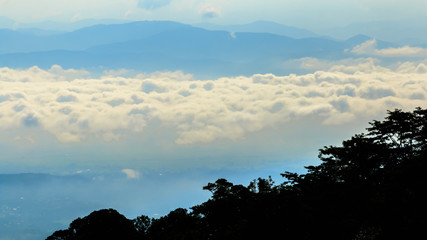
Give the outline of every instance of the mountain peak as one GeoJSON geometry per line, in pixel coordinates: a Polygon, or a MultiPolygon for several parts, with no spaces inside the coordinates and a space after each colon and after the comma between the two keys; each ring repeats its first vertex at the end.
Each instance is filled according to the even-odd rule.
{"type": "Polygon", "coordinates": [[[316,34],[308,30],[296,27],[288,26],[278,23],[271,21],[260,20],[246,24],[230,25],[218,25],[206,23],[199,24],[195,25],[195,26],[207,29],[208,30],[220,30],[232,32],[241,32],[264,33],[268,33],[294,38],[307,38],[316,37],[316,34]]]}
{"type": "Polygon", "coordinates": [[[363,34],[358,34],[356,35],[355,35],[347,39],[347,41],[366,41],[371,39],[373,38],[363,34]]]}

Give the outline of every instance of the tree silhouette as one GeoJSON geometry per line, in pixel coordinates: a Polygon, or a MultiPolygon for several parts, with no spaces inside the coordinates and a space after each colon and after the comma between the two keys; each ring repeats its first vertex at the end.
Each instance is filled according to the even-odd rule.
{"type": "Polygon", "coordinates": [[[111,239],[132,240],[136,239],[137,232],[131,221],[113,209],[102,209],[104,210],[95,211],[86,217],[77,219],[72,222],[67,230],[56,231],[54,234],[47,238],[47,240],[82,240],[105,239],[111,239]]]}
{"type": "Polygon", "coordinates": [[[143,215],[131,221],[112,209],[96,211],[84,218],[73,221],[67,230],[56,231],[47,240],[102,239],[119,239],[162,240],[167,239],[208,240],[247,239],[309,239],[350,240],[415,239],[422,234],[425,226],[426,186],[425,176],[427,156],[427,111],[417,107],[413,112],[404,112],[400,110],[388,111],[388,116],[382,121],[372,121],[366,133],[355,135],[348,140],[343,141],[341,146],[326,146],[319,150],[320,165],[314,166],[306,166],[307,172],[303,174],[288,172],[281,174],[285,179],[283,183],[275,185],[271,178],[253,180],[248,186],[236,185],[222,178],[202,188],[212,193],[212,197],[207,201],[191,208],[191,211],[179,208],[158,219],[151,219],[143,215]]]}
{"type": "Polygon", "coordinates": [[[133,220],[132,221],[136,230],[138,235],[138,239],[145,240],[145,239],[149,239],[148,234],[148,232],[150,228],[152,223],[152,218],[151,220],[148,216],[142,215],[133,220]]]}
{"type": "Polygon", "coordinates": [[[319,165],[306,167],[309,173],[302,175],[287,173],[282,175],[289,178],[292,185],[291,189],[298,191],[312,207],[320,203],[322,207],[313,208],[315,218],[323,216],[322,221],[319,221],[317,235],[329,235],[326,225],[333,224],[339,229],[337,239],[345,239],[355,233],[358,237],[363,232],[370,232],[380,239],[406,239],[421,230],[421,222],[422,224],[420,210],[425,209],[425,205],[419,200],[425,191],[425,181],[422,177],[426,168],[427,110],[418,108],[412,112],[403,112],[399,110],[390,111],[384,121],[374,121],[370,123],[371,127],[367,128],[368,134],[357,134],[349,140],[343,142],[342,146],[328,146],[320,150],[319,158],[323,162],[319,165]]]}
{"type": "Polygon", "coordinates": [[[201,231],[200,220],[199,218],[192,214],[189,214],[187,210],[182,208],[178,208],[167,215],[158,219],[153,219],[152,224],[149,230],[150,239],[169,240],[189,240],[206,239],[206,236],[203,236],[203,232],[201,231]]]}

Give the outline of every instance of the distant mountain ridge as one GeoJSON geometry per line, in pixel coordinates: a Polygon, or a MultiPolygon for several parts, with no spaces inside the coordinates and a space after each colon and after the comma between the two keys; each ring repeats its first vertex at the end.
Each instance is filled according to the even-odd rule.
{"type": "Polygon", "coordinates": [[[36,22],[19,22],[4,16],[0,16],[0,28],[7,28],[16,30],[27,29],[39,29],[43,31],[54,31],[65,32],[74,31],[78,29],[100,24],[121,24],[131,22],[133,22],[128,20],[114,19],[85,19],[69,22],[61,22],[46,20],[48,21],[36,22]]]}
{"type": "Polygon", "coordinates": [[[422,46],[426,47],[427,33],[427,24],[424,22],[416,20],[402,20],[400,21],[383,21],[363,22],[359,22],[344,26],[326,29],[323,32],[328,35],[338,39],[346,39],[352,36],[359,34],[367,35],[373,38],[384,40],[398,44],[403,45],[422,46]]]}
{"type": "MultiPolygon", "coordinates": [[[[84,28],[71,32],[43,35],[6,29],[0,29],[0,54],[0,65],[15,68],[25,68],[37,65],[43,68],[49,68],[53,65],[57,64],[67,68],[82,68],[94,71],[102,71],[106,69],[119,69],[123,68],[146,72],[161,71],[175,71],[180,70],[201,76],[242,75],[248,75],[259,73],[288,74],[290,70],[281,64],[289,60],[308,57],[333,60],[351,57],[352,53],[347,51],[371,38],[360,35],[344,41],[339,41],[322,37],[297,38],[265,32],[232,32],[220,30],[210,30],[170,21],[143,21],[129,23],[105,25],[102,24],[84,28]]],[[[266,22],[260,22],[251,26],[263,26],[266,22]]],[[[378,45],[389,46],[390,44],[378,41],[378,45]]]]}
{"type": "Polygon", "coordinates": [[[8,29],[0,29],[0,53],[35,52],[57,50],[84,50],[90,47],[105,44],[128,41],[136,39],[142,39],[161,32],[183,28],[190,28],[190,26],[175,22],[167,21],[158,22],[158,21],[146,21],[142,22],[135,22],[120,24],[114,24],[108,25],[100,24],[79,29],[75,31],[41,36],[37,34],[32,34],[28,31],[15,31],[8,29]]]}
{"type": "Polygon", "coordinates": [[[300,28],[288,26],[273,22],[269,21],[257,21],[250,23],[246,24],[234,25],[218,25],[207,23],[196,24],[192,25],[194,26],[202,28],[209,30],[220,30],[232,32],[242,32],[263,33],[268,33],[285,36],[293,38],[304,38],[319,37],[317,34],[308,30],[300,28]]]}

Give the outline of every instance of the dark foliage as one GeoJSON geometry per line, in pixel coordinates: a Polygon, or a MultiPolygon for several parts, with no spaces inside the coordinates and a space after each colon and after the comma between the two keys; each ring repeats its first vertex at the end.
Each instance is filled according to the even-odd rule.
{"type": "Polygon", "coordinates": [[[131,220],[128,219],[113,209],[102,209],[104,210],[95,211],[86,217],[77,219],[72,222],[67,230],[63,230],[57,231],[47,238],[47,240],[84,240],[105,239],[109,239],[132,240],[137,238],[137,231],[131,220]]]}
{"type": "Polygon", "coordinates": [[[342,146],[327,146],[320,150],[319,157],[322,162],[317,166],[308,166],[306,175],[286,172],[281,175],[287,180],[276,186],[271,178],[254,180],[247,187],[233,184],[222,178],[202,188],[212,193],[211,199],[199,205],[192,207],[190,212],[185,209],[176,209],[160,219],[151,219],[143,215],[133,220],[133,224],[114,210],[101,210],[81,219],[74,220],[69,229],[56,232],[47,239],[147,239],[152,240],[175,239],[210,239],[214,240],[243,239],[345,239],[351,240],[374,239],[415,239],[421,235],[426,223],[424,219],[426,186],[424,178],[427,156],[427,111],[417,107],[413,112],[389,111],[385,120],[371,122],[366,134],[359,134],[343,142],[342,146]]]}

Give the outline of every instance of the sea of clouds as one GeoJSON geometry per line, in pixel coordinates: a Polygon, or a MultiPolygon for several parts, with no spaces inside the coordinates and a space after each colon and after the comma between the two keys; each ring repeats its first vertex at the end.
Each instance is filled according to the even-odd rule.
{"type": "MultiPolygon", "coordinates": [[[[246,182],[258,176],[277,175],[284,171],[305,171],[303,166],[315,164],[318,149],[326,145],[334,145],[369,126],[367,121],[383,119],[387,110],[399,108],[409,112],[417,106],[427,108],[427,62],[423,60],[395,62],[386,66],[371,56],[367,58],[336,60],[309,58],[297,59],[286,63],[309,70],[316,69],[312,73],[287,75],[261,74],[215,78],[208,80],[198,80],[193,75],[180,72],[160,72],[145,74],[136,74],[130,70],[107,71],[101,75],[78,69],[66,69],[56,65],[47,70],[35,66],[27,69],[0,68],[0,166],[3,172],[44,172],[65,175],[77,175],[82,177],[63,183],[50,182],[33,187],[8,188],[9,195],[2,196],[4,223],[15,227],[3,236],[15,236],[17,232],[30,232],[21,226],[37,226],[47,234],[67,224],[77,217],[86,215],[94,209],[113,207],[130,216],[164,214],[173,208],[190,206],[209,198],[201,190],[202,186],[221,177],[240,182],[246,182]],[[56,210],[37,225],[33,224],[33,216],[49,212],[52,208],[56,210]],[[50,230],[53,222],[59,227],[50,230]]],[[[367,54],[369,45],[359,47],[359,53],[367,54]]],[[[377,55],[387,52],[372,52],[377,55]]]]}
{"type": "Polygon", "coordinates": [[[132,77],[119,76],[113,72],[106,73],[102,76],[94,77],[85,70],[66,69],[56,66],[44,71],[36,66],[28,69],[11,69],[6,67],[0,68],[0,131],[19,129],[38,129],[53,135],[60,143],[73,143],[93,139],[110,142],[125,138],[128,133],[143,135],[144,131],[154,124],[174,131],[176,144],[208,143],[217,140],[226,139],[237,141],[249,133],[260,131],[265,128],[279,126],[311,117],[318,119],[322,125],[344,125],[365,117],[377,116],[395,108],[410,110],[417,106],[427,107],[427,65],[422,62],[403,62],[387,68],[377,65],[371,58],[353,65],[335,65],[326,70],[300,75],[277,76],[272,74],[257,74],[250,76],[225,77],[211,80],[196,80],[192,75],[179,72],[163,72],[147,74],[139,74],[132,77]]]}

